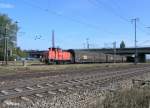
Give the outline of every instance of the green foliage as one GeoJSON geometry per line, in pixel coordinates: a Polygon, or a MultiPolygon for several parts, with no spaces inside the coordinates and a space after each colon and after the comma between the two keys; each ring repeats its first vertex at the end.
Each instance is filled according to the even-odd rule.
{"type": "Polygon", "coordinates": [[[6,36],[8,40],[8,50],[12,51],[14,47],[15,48],[16,47],[17,39],[17,32],[19,29],[17,23],[18,22],[13,22],[13,21],[12,19],[7,16],[9,15],[4,14],[0,14],[0,60],[2,60],[4,52],[4,41],[6,36]]]}
{"type": "Polygon", "coordinates": [[[120,46],[120,48],[125,48],[125,42],[123,41],[121,41],[120,46]]]}
{"type": "Polygon", "coordinates": [[[8,47],[11,48],[15,47],[17,38],[17,32],[19,28],[18,27],[17,22],[13,22],[11,18],[10,18],[5,14],[0,14],[0,47],[3,47],[4,45],[4,37],[8,37],[8,47]]]}
{"type": "Polygon", "coordinates": [[[27,57],[27,53],[23,51],[18,47],[16,48],[14,48],[12,52],[13,52],[13,56],[18,57],[23,57],[23,58],[27,57]]]}
{"type": "Polygon", "coordinates": [[[3,60],[3,48],[0,47],[0,60],[3,60]]]}

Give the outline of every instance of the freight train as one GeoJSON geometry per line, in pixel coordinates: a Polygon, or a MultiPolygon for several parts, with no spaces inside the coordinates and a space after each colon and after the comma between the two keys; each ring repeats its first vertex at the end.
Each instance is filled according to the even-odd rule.
{"type": "Polygon", "coordinates": [[[116,56],[110,54],[106,54],[92,51],[76,50],[63,50],[59,48],[49,48],[49,50],[43,53],[42,57],[42,61],[46,63],[47,64],[68,64],[72,63],[70,64],[81,63],[113,63],[115,61],[117,63],[126,62],[126,57],[118,55],[114,55],[116,56]]]}

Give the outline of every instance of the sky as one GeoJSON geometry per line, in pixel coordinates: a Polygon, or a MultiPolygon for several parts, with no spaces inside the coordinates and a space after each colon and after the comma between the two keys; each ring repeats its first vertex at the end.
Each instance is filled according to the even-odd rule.
{"type": "Polygon", "coordinates": [[[118,48],[122,40],[124,41],[127,47],[134,47],[134,23],[130,20],[138,17],[137,26],[137,44],[139,47],[150,46],[150,28],[146,28],[150,26],[150,13],[149,15],[150,10],[149,6],[150,0],[0,0],[0,13],[7,14],[13,21],[17,21],[20,29],[19,28],[17,40],[17,45],[23,49],[30,50],[30,49],[37,50],[46,50],[52,46],[51,37],[51,31],[55,29],[55,46],[64,49],[75,49],[86,48],[86,40],[89,39],[90,48],[104,48],[113,47],[113,42],[116,41],[118,48]]]}

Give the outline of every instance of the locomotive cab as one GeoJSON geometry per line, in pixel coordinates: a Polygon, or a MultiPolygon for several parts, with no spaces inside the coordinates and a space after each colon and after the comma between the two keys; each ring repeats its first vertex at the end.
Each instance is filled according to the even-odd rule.
{"type": "Polygon", "coordinates": [[[58,48],[49,48],[48,55],[48,64],[60,64],[69,63],[71,60],[71,56],[70,52],[64,51],[62,49],[58,48]]]}

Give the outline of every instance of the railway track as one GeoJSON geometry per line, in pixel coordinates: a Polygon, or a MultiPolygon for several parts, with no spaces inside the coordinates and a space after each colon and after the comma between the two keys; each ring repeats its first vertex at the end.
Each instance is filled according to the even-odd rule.
{"type": "Polygon", "coordinates": [[[55,81],[49,80],[40,81],[27,83],[25,84],[18,85],[14,85],[6,87],[0,88],[0,100],[1,102],[4,100],[18,97],[22,97],[32,95],[34,95],[38,97],[43,97],[42,93],[55,94],[56,94],[57,91],[62,92],[66,92],[66,90],[72,90],[70,89],[89,87],[94,86],[98,86],[100,87],[111,83],[112,82],[117,82],[121,80],[125,79],[145,73],[149,72],[150,68],[150,67],[145,67],[143,68],[127,69],[120,71],[104,72],[100,73],[98,72],[91,74],[85,75],[81,74],[84,76],[79,75],[61,78],[55,81]]]}

